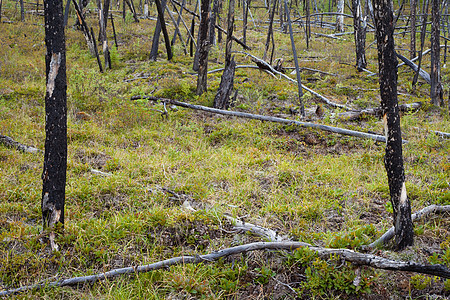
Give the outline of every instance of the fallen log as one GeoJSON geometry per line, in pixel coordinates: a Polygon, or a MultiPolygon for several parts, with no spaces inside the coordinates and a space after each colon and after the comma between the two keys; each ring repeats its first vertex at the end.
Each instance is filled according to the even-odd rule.
{"type": "MultiPolygon", "coordinates": [[[[367,115],[371,115],[379,117],[383,116],[382,115],[382,108],[378,107],[379,108],[371,108],[365,109],[358,111],[352,111],[335,114],[339,119],[343,119],[348,120],[350,121],[355,120],[362,118],[367,115]]],[[[405,104],[399,105],[399,110],[402,112],[406,112],[418,110],[422,106],[422,102],[413,102],[415,103],[405,104]]]]}
{"type": "Polygon", "coordinates": [[[216,261],[221,258],[253,251],[262,250],[277,250],[292,251],[303,247],[308,248],[316,253],[320,258],[328,259],[331,256],[337,256],[341,259],[356,265],[366,265],[374,268],[388,270],[413,272],[437,276],[444,278],[450,278],[450,270],[443,265],[424,265],[409,261],[407,262],[394,260],[370,254],[359,253],[348,249],[336,249],[316,247],[302,242],[294,242],[287,241],[283,242],[256,242],[223,249],[218,251],[203,255],[187,256],[180,256],[156,262],[151,264],[114,269],[106,272],[93,275],[76,277],[54,281],[45,280],[44,283],[0,291],[0,297],[12,295],[31,290],[38,290],[44,288],[69,286],[87,283],[92,283],[103,280],[113,278],[120,275],[144,273],[177,265],[206,263],[216,261]]]}
{"type": "MultiPolygon", "coordinates": [[[[424,218],[428,217],[433,214],[441,213],[450,212],[450,205],[442,206],[435,205],[431,205],[411,215],[412,221],[418,221],[424,218]]],[[[383,246],[391,240],[394,236],[395,232],[395,228],[391,227],[388,231],[383,234],[380,238],[368,245],[362,247],[362,249],[367,250],[383,246]]]]}
{"type": "MultiPolygon", "coordinates": [[[[353,136],[361,138],[369,138],[379,142],[386,142],[386,138],[384,136],[375,134],[367,133],[325,125],[286,119],[277,117],[273,117],[242,112],[225,110],[222,110],[204,106],[191,104],[170,99],[151,96],[144,96],[139,95],[131,97],[131,100],[146,99],[157,102],[159,101],[182,107],[204,111],[211,113],[233,116],[252,119],[263,121],[273,122],[291,125],[297,125],[302,127],[319,129],[320,130],[336,133],[344,135],[353,136]]],[[[403,144],[408,141],[403,140],[403,144]]]]}
{"type": "Polygon", "coordinates": [[[7,147],[16,149],[23,152],[30,153],[43,153],[43,151],[34,147],[25,145],[20,143],[16,141],[10,137],[2,135],[0,135],[0,144],[2,144],[6,146],[7,147]]]}

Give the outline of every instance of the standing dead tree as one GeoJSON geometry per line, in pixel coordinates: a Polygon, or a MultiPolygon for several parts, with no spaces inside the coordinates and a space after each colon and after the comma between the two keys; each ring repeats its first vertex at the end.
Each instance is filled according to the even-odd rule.
{"type": "Polygon", "coordinates": [[[356,50],[356,67],[360,72],[367,67],[366,59],[365,54],[366,29],[367,26],[366,17],[362,15],[361,0],[352,0],[353,17],[354,27],[354,35],[356,50]]]}
{"type": "Polygon", "coordinates": [[[440,0],[432,0],[431,33],[431,68],[430,72],[431,82],[431,88],[430,92],[431,98],[431,103],[435,105],[443,105],[443,90],[441,82],[440,73],[440,8],[440,0]]]}
{"type": "Polygon", "coordinates": [[[292,49],[293,53],[296,72],[297,82],[298,92],[300,111],[302,117],[305,117],[305,112],[304,105],[302,100],[303,94],[301,80],[300,71],[298,61],[297,53],[296,49],[295,44],[290,16],[287,0],[284,0],[285,8],[287,19],[289,29],[291,44],[292,49]]]}
{"type": "Polygon", "coordinates": [[[201,0],[201,19],[199,29],[199,36],[198,59],[198,72],[197,89],[196,91],[197,95],[203,94],[207,89],[207,72],[209,48],[209,41],[208,36],[209,30],[209,26],[210,0],[201,0]]]}
{"type": "Polygon", "coordinates": [[[415,57],[416,53],[416,16],[417,0],[410,0],[410,58],[412,59],[415,57]]]}
{"type": "MultiPolygon", "coordinates": [[[[46,0],[44,4],[46,53],[45,57],[46,67],[45,123],[45,129],[46,135],[45,142],[44,163],[42,176],[43,182],[42,199],[41,203],[43,223],[43,228],[53,228],[59,223],[64,224],[64,215],[65,193],[67,161],[67,97],[65,36],[64,29],[63,2],[56,0],[46,0]]],[[[57,250],[58,248],[55,242],[55,232],[50,232],[50,243],[53,250],[57,250]]]]}
{"type": "Polygon", "coordinates": [[[270,57],[270,64],[272,64],[274,51],[275,46],[274,42],[273,31],[273,23],[275,12],[276,5],[278,0],[273,0],[272,4],[269,11],[270,15],[270,17],[268,31],[263,58],[264,61],[267,61],[267,54],[269,47],[270,42],[272,42],[272,53],[270,57]]]}
{"type": "Polygon", "coordinates": [[[344,24],[344,0],[338,0],[337,3],[337,7],[336,26],[336,31],[340,32],[344,32],[345,31],[344,24]]]}
{"type": "Polygon", "coordinates": [[[411,209],[406,190],[402,151],[402,141],[400,125],[400,119],[397,95],[397,60],[394,47],[394,22],[393,13],[390,0],[374,0],[374,16],[376,28],[380,83],[381,105],[383,112],[383,120],[385,129],[386,143],[385,166],[387,173],[391,201],[394,213],[395,241],[395,246],[396,250],[401,250],[413,244],[413,226],[411,216],[411,209]]]}
{"type": "MultiPolygon", "coordinates": [[[[165,22],[164,13],[164,8],[160,1],[161,0],[155,0],[156,8],[157,6],[158,17],[159,23],[160,21],[161,31],[163,32],[163,36],[165,43],[168,59],[169,60],[171,60],[173,56],[169,37],[166,26],[165,22]]],[[[155,57],[156,59],[156,54],[155,57]]]]}
{"type": "Polygon", "coordinates": [[[428,12],[429,3],[428,0],[424,0],[422,12],[423,17],[422,22],[422,26],[420,38],[421,40],[420,50],[418,58],[418,67],[414,77],[413,78],[412,85],[414,88],[416,84],[418,79],[419,74],[419,70],[421,70],[422,56],[424,45],[425,40],[426,28],[428,12]]]}
{"type": "Polygon", "coordinates": [[[214,99],[213,107],[219,109],[229,109],[229,99],[233,88],[234,82],[234,76],[235,72],[236,64],[234,60],[231,56],[232,44],[232,39],[234,24],[234,18],[235,2],[234,0],[230,0],[227,21],[228,22],[226,46],[225,51],[225,64],[224,73],[222,74],[221,81],[218,92],[214,99]]]}
{"type": "MultiPolygon", "coordinates": [[[[156,61],[159,45],[159,40],[161,32],[161,26],[162,28],[161,20],[159,17],[159,12],[158,14],[158,18],[153,36],[151,49],[149,57],[150,60],[156,61]]],[[[163,0],[160,4],[162,8],[163,14],[166,8],[166,4],[167,0],[163,0]]]]}

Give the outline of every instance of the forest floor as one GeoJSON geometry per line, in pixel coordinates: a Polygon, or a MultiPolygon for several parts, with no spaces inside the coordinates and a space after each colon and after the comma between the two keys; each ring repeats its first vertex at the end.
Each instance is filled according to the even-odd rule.
{"type": "MultiPolygon", "coordinates": [[[[145,100],[130,100],[134,95],[152,95],[211,107],[220,82],[221,71],[208,75],[208,91],[200,97],[195,95],[197,77],[192,70],[193,58],[183,53],[180,43],[175,44],[173,61],[167,61],[163,44],[156,62],[148,60],[155,20],[143,20],[134,24],[129,15],[125,20],[115,19],[119,47],[112,50],[112,69],[100,74],[95,58],[91,57],[81,32],[74,29],[72,16],[67,28],[68,124],[68,161],[64,231],[56,237],[59,251],[51,252],[41,222],[42,154],[28,154],[0,145],[0,290],[52,280],[99,273],[116,268],[147,264],[177,256],[203,254],[248,242],[263,241],[261,237],[235,230],[225,214],[270,229],[289,239],[324,247],[357,249],[375,240],[392,226],[392,210],[384,165],[384,143],[299,127],[216,115],[168,105],[168,118],[161,116],[162,105],[145,100]],[[186,199],[197,211],[185,209],[186,199]],[[91,169],[107,172],[108,176],[95,173],[91,169]]],[[[161,270],[76,286],[29,291],[16,296],[26,298],[178,299],[217,298],[248,299],[444,299],[450,297],[450,280],[415,273],[384,271],[354,266],[335,257],[323,261],[307,251],[258,251],[229,257],[213,263],[179,265],[161,270]],[[358,275],[362,281],[353,284],[358,275]]],[[[0,134],[44,150],[45,51],[43,18],[27,15],[27,22],[0,23],[0,134]]],[[[411,84],[413,73],[407,66],[400,66],[398,76],[399,104],[422,101],[422,109],[401,115],[402,136],[409,141],[403,148],[407,192],[414,212],[431,204],[450,205],[450,140],[442,138],[429,130],[450,132],[449,110],[430,106],[429,87],[421,78],[414,90],[411,84]]],[[[300,66],[325,72],[302,70],[302,83],[333,101],[358,109],[378,107],[380,103],[378,77],[356,71],[353,35],[344,35],[339,40],[313,36],[308,50],[301,27],[294,27],[300,66]]],[[[296,84],[255,69],[237,69],[234,84],[239,93],[231,110],[307,121],[383,135],[381,120],[369,115],[352,122],[335,116],[343,110],[330,109],[308,92],[303,97],[308,114],[306,120],[299,116],[296,84]]],[[[450,266],[450,219],[448,213],[415,223],[415,244],[399,254],[386,249],[373,251],[378,255],[394,259],[450,266]]],[[[254,49],[247,52],[262,58],[267,30],[262,9],[254,10],[255,23],[250,22],[247,43],[254,49]]],[[[275,58],[282,58],[284,67],[294,67],[289,36],[281,32],[275,23],[275,58]]],[[[379,70],[373,32],[367,34],[367,69],[375,73],[379,70]]],[[[224,47],[223,43],[211,47],[208,66],[210,70],[224,66],[224,47]]],[[[409,36],[396,35],[397,49],[408,49],[409,36]]],[[[449,90],[450,69],[443,63],[442,74],[445,92],[449,90]]],[[[254,64],[248,56],[235,52],[238,65],[254,64]]],[[[241,22],[237,16],[236,37],[242,37],[241,22]]],[[[313,32],[331,34],[332,30],[313,27],[313,32]]],[[[93,12],[87,23],[97,26],[93,12]]],[[[425,56],[423,65],[429,70],[429,56],[425,56]]],[[[232,49],[243,51],[235,42],[232,49]]]]}

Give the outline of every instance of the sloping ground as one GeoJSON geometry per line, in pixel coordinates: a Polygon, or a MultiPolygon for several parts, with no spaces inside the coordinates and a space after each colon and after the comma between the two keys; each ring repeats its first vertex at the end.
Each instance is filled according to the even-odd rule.
{"type": "MultiPolygon", "coordinates": [[[[164,106],[143,100],[131,101],[131,96],[150,94],[211,107],[220,79],[220,72],[209,75],[208,92],[200,97],[194,95],[196,78],[191,72],[191,58],[183,55],[181,47],[176,44],[174,61],[167,62],[162,52],[157,62],[147,61],[155,21],[143,20],[138,24],[117,22],[119,50],[113,50],[113,69],[100,75],[94,59],[90,57],[81,34],[69,27],[67,31],[68,58],[69,148],[65,230],[57,239],[61,251],[52,253],[42,232],[40,210],[42,158],[41,154],[26,154],[0,145],[0,288],[9,288],[51,280],[99,273],[115,268],[145,264],[184,254],[201,254],[261,239],[235,230],[223,214],[275,230],[283,236],[320,246],[355,249],[376,239],[392,225],[392,210],[383,162],[384,145],[372,141],[291,126],[220,116],[168,106],[168,119],[160,115],[164,106]],[[182,204],[188,198],[198,211],[187,211],[182,204]],[[110,176],[93,173],[91,169],[107,172],[110,176]],[[183,197],[174,197],[167,189],[183,197]]],[[[366,267],[357,268],[334,257],[325,262],[306,250],[292,252],[256,252],[230,257],[215,263],[177,266],[164,270],[79,286],[26,292],[21,298],[151,298],[174,299],[212,298],[302,298],[354,299],[419,298],[432,294],[438,299],[450,296],[450,281],[430,276],[374,270],[366,267]]],[[[0,24],[0,133],[28,145],[44,149],[44,56],[43,27],[18,24],[0,24]]],[[[403,146],[408,192],[414,212],[430,204],[450,205],[450,142],[427,130],[450,132],[449,112],[428,106],[429,86],[421,81],[414,92],[409,83],[412,77],[411,71],[402,66],[399,71],[400,103],[424,102],[420,111],[402,115],[403,136],[410,142],[403,146]]],[[[355,71],[352,40],[349,36],[343,41],[313,38],[311,50],[306,50],[300,34],[297,40],[301,66],[320,70],[329,74],[304,70],[302,79],[307,86],[337,102],[357,108],[376,107],[379,103],[377,79],[355,71]]],[[[232,110],[297,119],[296,85],[254,69],[237,69],[234,86],[240,91],[232,110]]],[[[377,255],[403,260],[450,265],[449,215],[441,215],[415,224],[416,245],[400,253],[377,251],[377,255]]],[[[371,116],[354,122],[338,120],[308,92],[304,98],[310,121],[367,132],[382,133],[382,124],[371,116]],[[324,113],[321,117],[314,113],[319,105],[324,113]]],[[[284,66],[293,66],[288,37],[276,31],[276,58],[284,58],[284,66]]],[[[209,69],[222,67],[224,45],[212,46],[209,69]]],[[[249,35],[249,45],[263,45],[266,29],[257,27],[249,35]]],[[[368,48],[369,70],[377,71],[376,51],[368,48]]],[[[238,64],[252,64],[247,56],[235,53],[238,64]]],[[[444,66],[442,73],[447,91],[448,69],[444,66]]],[[[263,49],[257,48],[251,53],[261,58],[263,49]]],[[[409,41],[398,36],[398,47],[409,41]]]]}

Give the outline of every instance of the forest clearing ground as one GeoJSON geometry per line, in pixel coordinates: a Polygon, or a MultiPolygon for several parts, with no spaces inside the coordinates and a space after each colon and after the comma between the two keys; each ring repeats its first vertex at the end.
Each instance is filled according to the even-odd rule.
{"type": "MultiPolygon", "coordinates": [[[[211,107],[220,80],[221,72],[208,75],[208,91],[200,97],[195,95],[196,77],[192,74],[192,58],[183,55],[179,43],[174,46],[174,60],[168,63],[161,43],[158,62],[147,61],[155,20],[142,20],[138,24],[116,20],[120,48],[112,50],[113,69],[100,74],[80,32],[67,27],[68,107],[68,180],[66,190],[66,217],[64,233],[58,236],[59,252],[52,253],[43,238],[40,213],[42,155],[23,153],[0,145],[0,289],[36,283],[48,278],[58,279],[98,273],[114,268],[144,264],[184,254],[202,254],[232,246],[262,240],[256,236],[235,232],[223,215],[227,214],[273,230],[292,239],[320,246],[355,249],[374,240],[392,226],[392,209],[383,161],[384,145],[371,141],[314,130],[168,107],[168,118],[163,118],[159,112],[163,107],[145,100],[131,101],[133,95],[154,95],[211,107]],[[163,187],[196,200],[198,212],[190,212],[158,187],[163,187]],[[102,176],[92,173],[93,168],[113,175],[102,176]]],[[[215,264],[185,265],[89,285],[32,291],[19,296],[26,298],[209,298],[290,298],[296,292],[300,298],[385,299],[390,296],[419,298],[434,294],[441,298],[450,297],[450,281],[431,276],[375,270],[361,266],[361,282],[357,287],[353,283],[359,269],[334,257],[325,262],[304,249],[293,253],[255,252],[226,258],[215,264]]],[[[0,25],[0,133],[40,149],[44,148],[44,27],[18,23],[0,25]]],[[[424,102],[423,109],[402,115],[402,131],[409,143],[404,145],[406,185],[413,212],[431,204],[450,205],[450,142],[426,130],[450,131],[449,111],[429,107],[429,86],[421,81],[415,91],[409,86],[413,73],[405,66],[399,72],[399,103],[424,102]]],[[[378,79],[356,71],[352,35],[341,41],[315,37],[307,51],[303,35],[296,33],[300,67],[317,69],[337,76],[308,71],[301,72],[303,84],[337,102],[359,109],[379,106],[378,79]]],[[[296,85],[254,69],[236,69],[235,87],[240,91],[232,110],[297,119],[296,85]]],[[[377,251],[377,255],[429,264],[442,263],[450,267],[450,222],[447,213],[415,224],[416,244],[404,252],[377,251]]],[[[372,116],[356,121],[337,120],[331,114],[341,110],[330,110],[306,92],[304,98],[309,121],[367,132],[383,133],[381,122],[372,116]],[[319,105],[325,111],[322,117],[314,113],[319,105]]],[[[288,36],[275,31],[276,58],[283,58],[285,67],[294,66],[288,36]]],[[[266,29],[251,25],[248,36],[248,45],[264,45],[266,29]]],[[[209,69],[222,67],[224,44],[211,48],[209,69]]],[[[368,70],[378,71],[376,51],[370,47],[367,51],[368,70]]],[[[449,88],[449,68],[442,67],[444,90],[449,88]]],[[[247,56],[235,54],[237,64],[253,64],[247,56]]],[[[397,36],[398,47],[405,48],[408,39],[397,36]]],[[[264,49],[255,47],[251,54],[261,58],[264,49]]],[[[373,42],[373,34],[368,34],[368,43],[373,42]]],[[[323,29],[314,28],[319,32],[330,33],[323,29]]],[[[95,25],[95,17],[87,20],[95,25]]]]}

